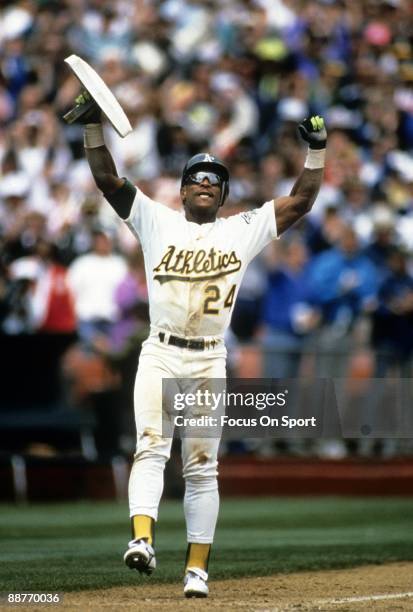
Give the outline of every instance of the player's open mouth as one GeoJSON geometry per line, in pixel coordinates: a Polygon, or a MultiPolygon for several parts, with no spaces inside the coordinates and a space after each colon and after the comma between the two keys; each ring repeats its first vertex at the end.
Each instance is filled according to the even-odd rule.
{"type": "Polygon", "coordinates": [[[213,198],[213,194],[211,192],[203,191],[201,193],[200,191],[197,195],[203,199],[207,200],[205,199],[213,198]]]}

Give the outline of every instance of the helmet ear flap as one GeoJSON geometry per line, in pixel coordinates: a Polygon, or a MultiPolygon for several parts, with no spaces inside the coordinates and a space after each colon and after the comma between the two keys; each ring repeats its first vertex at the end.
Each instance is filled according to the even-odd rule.
{"type": "Polygon", "coordinates": [[[221,193],[221,197],[219,206],[221,207],[224,205],[225,201],[229,194],[229,185],[228,181],[223,181],[222,186],[221,193]]]}

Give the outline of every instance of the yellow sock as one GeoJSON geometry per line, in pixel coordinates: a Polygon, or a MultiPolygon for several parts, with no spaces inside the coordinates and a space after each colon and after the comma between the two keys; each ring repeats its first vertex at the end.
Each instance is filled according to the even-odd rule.
{"type": "Polygon", "coordinates": [[[139,539],[146,539],[149,544],[152,545],[154,538],[154,520],[152,517],[145,515],[136,515],[132,517],[132,537],[134,540],[139,539]]]}
{"type": "Polygon", "coordinates": [[[195,567],[206,571],[208,570],[208,566],[211,547],[211,544],[188,543],[188,546],[185,567],[185,572],[188,567],[195,567]]]}

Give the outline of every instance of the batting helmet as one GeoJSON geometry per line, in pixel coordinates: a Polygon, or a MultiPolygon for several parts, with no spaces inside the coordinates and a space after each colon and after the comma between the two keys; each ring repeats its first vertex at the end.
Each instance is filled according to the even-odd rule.
{"type": "Polygon", "coordinates": [[[181,187],[185,185],[187,180],[190,175],[202,170],[216,173],[222,179],[221,198],[220,205],[222,206],[229,193],[229,173],[227,168],[221,160],[214,156],[207,153],[200,153],[189,159],[183,170],[181,183],[181,187]]]}

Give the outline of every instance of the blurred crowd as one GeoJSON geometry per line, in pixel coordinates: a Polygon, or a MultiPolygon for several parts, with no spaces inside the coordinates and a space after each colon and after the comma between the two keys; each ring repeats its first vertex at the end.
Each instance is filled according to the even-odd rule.
{"type": "MultiPolygon", "coordinates": [[[[305,150],[296,135],[296,124],[311,113],[325,116],[329,134],[325,181],[312,213],[250,265],[235,308],[229,346],[254,339],[263,348],[262,375],[295,377],[306,367],[305,352],[316,354],[314,369],[319,376],[345,376],[353,366],[348,357],[360,343],[370,346],[374,358],[365,368],[370,376],[409,376],[413,345],[413,0],[161,0],[69,0],[4,0],[0,10],[0,328],[3,335],[59,334],[66,338],[64,367],[84,394],[80,374],[93,355],[121,361],[147,333],[148,311],[142,255],[134,238],[97,191],[84,156],[82,128],[62,122],[80,89],[63,58],[75,52],[93,65],[119,99],[134,129],[124,141],[109,127],[106,138],[120,173],[136,183],[152,198],[178,209],[180,174],[188,157],[205,149],[221,157],[231,170],[230,196],[221,213],[227,215],[258,206],[275,197],[288,194],[303,165],[305,150]]],[[[100,375],[88,376],[88,384],[115,386],[118,372],[101,369],[100,375]]],[[[236,349],[231,367],[237,373],[236,349]]]]}

